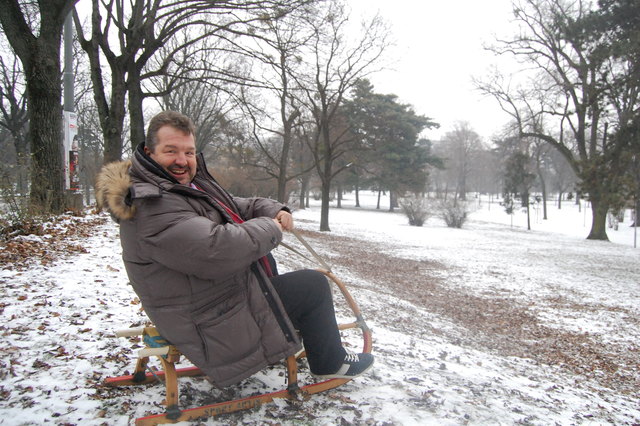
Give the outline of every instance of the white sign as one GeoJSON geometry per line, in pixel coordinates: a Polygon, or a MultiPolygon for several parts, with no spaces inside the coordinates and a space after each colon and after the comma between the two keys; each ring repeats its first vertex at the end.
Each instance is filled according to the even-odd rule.
{"type": "Polygon", "coordinates": [[[63,111],[64,139],[63,143],[64,149],[65,189],[79,190],[78,167],[78,141],[77,114],[73,112],[63,111]]]}

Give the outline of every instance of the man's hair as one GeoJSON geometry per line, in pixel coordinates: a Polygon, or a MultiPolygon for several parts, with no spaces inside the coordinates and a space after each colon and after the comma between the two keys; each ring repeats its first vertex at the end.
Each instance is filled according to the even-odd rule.
{"type": "Polygon", "coordinates": [[[154,116],[151,120],[148,127],[146,138],[146,146],[151,152],[155,152],[155,147],[157,143],[157,134],[160,128],[168,125],[188,135],[195,135],[196,130],[194,124],[190,118],[178,112],[172,111],[163,111],[154,116]]]}

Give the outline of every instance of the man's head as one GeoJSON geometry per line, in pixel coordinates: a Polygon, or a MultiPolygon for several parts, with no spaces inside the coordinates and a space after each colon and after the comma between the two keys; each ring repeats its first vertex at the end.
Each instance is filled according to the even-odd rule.
{"type": "Polygon", "coordinates": [[[182,114],[172,111],[165,111],[154,116],[149,124],[145,146],[145,152],[181,184],[188,185],[196,174],[196,163],[195,126],[189,118],[182,114]]]}

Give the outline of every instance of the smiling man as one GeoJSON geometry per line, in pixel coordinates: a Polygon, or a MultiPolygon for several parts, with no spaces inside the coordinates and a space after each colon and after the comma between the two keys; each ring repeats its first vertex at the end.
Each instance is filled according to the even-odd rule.
{"type": "Polygon", "coordinates": [[[137,147],[132,161],[108,164],[101,172],[96,185],[98,204],[106,206],[119,223],[124,263],[131,283],[148,315],[164,338],[176,346],[217,385],[222,387],[235,383],[299,350],[301,336],[312,373],[323,378],[353,378],[363,373],[373,365],[371,354],[348,354],[342,346],[329,285],[323,274],[312,270],[301,270],[278,275],[269,253],[282,241],[282,232],[293,229],[293,219],[287,207],[271,199],[234,197],[223,189],[208,172],[202,155],[196,153],[195,127],[189,118],[177,112],[165,111],[151,118],[146,142],[137,147]]]}
{"type": "Polygon", "coordinates": [[[181,120],[171,114],[158,115],[150,124],[146,145],[143,151],[157,163],[176,180],[183,185],[189,185],[195,176],[197,166],[195,136],[195,128],[190,120],[188,121],[181,120]]]}

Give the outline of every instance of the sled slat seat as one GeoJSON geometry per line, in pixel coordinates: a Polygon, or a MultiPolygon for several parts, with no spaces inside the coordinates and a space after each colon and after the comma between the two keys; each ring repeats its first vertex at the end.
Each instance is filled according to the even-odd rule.
{"type": "Polygon", "coordinates": [[[138,328],[122,329],[115,332],[116,337],[130,337],[141,336],[146,347],[138,351],[139,358],[142,358],[154,356],[166,356],[170,354],[175,357],[179,357],[180,353],[176,347],[172,345],[161,336],[154,327],[140,327],[138,328]]]}

